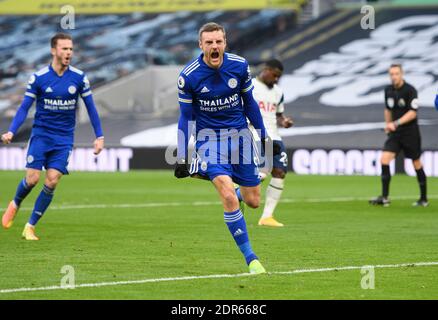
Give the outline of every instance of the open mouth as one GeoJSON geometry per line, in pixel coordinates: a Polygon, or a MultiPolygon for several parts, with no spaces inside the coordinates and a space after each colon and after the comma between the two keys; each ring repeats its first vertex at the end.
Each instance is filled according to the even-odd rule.
{"type": "Polygon", "coordinates": [[[219,58],[219,52],[216,51],[211,53],[211,58],[215,60],[219,58]]]}

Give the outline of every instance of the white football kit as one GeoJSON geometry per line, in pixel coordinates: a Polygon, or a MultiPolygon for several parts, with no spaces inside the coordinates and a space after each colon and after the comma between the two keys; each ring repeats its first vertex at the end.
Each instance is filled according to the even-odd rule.
{"type": "MultiPolygon", "coordinates": [[[[274,84],[273,88],[270,88],[260,80],[258,78],[254,78],[253,81],[254,88],[253,93],[254,98],[258,102],[263,119],[267,134],[272,140],[282,140],[280,135],[278,131],[277,118],[276,113],[284,113],[284,97],[282,89],[278,85],[274,84]]],[[[259,135],[253,135],[256,137],[259,135]]]]}

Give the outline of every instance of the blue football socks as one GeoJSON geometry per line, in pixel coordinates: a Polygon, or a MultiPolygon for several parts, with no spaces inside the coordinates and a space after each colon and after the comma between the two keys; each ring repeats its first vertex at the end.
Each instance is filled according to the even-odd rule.
{"type": "Polygon", "coordinates": [[[39,195],[35,203],[35,205],[30,218],[29,220],[29,224],[35,226],[49,206],[52,200],[54,192],[54,189],[48,187],[48,186],[44,185],[43,189],[39,195]]]}
{"type": "Polygon", "coordinates": [[[244,256],[247,264],[256,259],[258,259],[254,253],[252,249],[250,244],[245,220],[243,215],[240,209],[232,212],[224,212],[224,219],[227,226],[237,245],[244,256]]]}
{"type": "Polygon", "coordinates": [[[29,186],[26,182],[26,180],[24,177],[22,181],[21,180],[17,188],[16,193],[14,199],[14,201],[17,207],[18,207],[22,204],[21,203],[25,198],[31,191],[33,187],[29,186]]]}

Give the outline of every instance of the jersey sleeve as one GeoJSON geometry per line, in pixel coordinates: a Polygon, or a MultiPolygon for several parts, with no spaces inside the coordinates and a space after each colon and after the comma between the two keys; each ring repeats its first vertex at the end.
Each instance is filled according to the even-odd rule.
{"type": "Polygon", "coordinates": [[[407,104],[411,110],[417,111],[419,107],[419,103],[417,90],[416,89],[412,87],[409,93],[407,104]]]}
{"type": "Polygon", "coordinates": [[[37,76],[34,74],[32,74],[29,79],[28,81],[27,88],[25,92],[25,96],[29,97],[33,99],[36,99],[37,95],[39,94],[37,76]]]}
{"type": "Polygon", "coordinates": [[[285,109],[284,102],[284,95],[285,94],[281,93],[281,97],[279,103],[278,101],[277,109],[277,113],[283,113],[285,109]]]}
{"type": "Polygon", "coordinates": [[[81,97],[84,98],[92,94],[90,82],[87,76],[84,74],[81,85],[80,92],[81,97]]]}
{"type": "Polygon", "coordinates": [[[189,80],[186,76],[181,73],[177,80],[178,92],[178,100],[180,107],[180,116],[178,122],[177,145],[177,160],[187,159],[188,155],[188,145],[190,137],[192,133],[192,128],[190,124],[192,120],[193,116],[192,109],[193,97],[192,90],[190,85],[189,80]]]}
{"type": "Polygon", "coordinates": [[[177,82],[178,90],[178,101],[181,106],[186,105],[190,105],[191,108],[193,102],[192,89],[191,89],[189,81],[187,77],[181,73],[179,77],[177,82]]]}
{"type": "Polygon", "coordinates": [[[241,80],[241,93],[245,93],[251,90],[254,86],[252,80],[250,68],[249,64],[246,62],[245,61],[245,66],[242,73],[241,80]]]}
{"type": "Polygon", "coordinates": [[[26,119],[27,115],[37,96],[39,92],[38,88],[37,77],[35,74],[32,74],[29,79],[22,103],[18,109],[16,114],[14,118],[9,127],[9,131],[15,134],[19,129],[26,119]]]}
{"type": "Polygon", "coordinates": [[[384,93],[385,108],[388,110],[390,110],[390,107],[388,103],[388,88],[385,88],[384,93]]]}

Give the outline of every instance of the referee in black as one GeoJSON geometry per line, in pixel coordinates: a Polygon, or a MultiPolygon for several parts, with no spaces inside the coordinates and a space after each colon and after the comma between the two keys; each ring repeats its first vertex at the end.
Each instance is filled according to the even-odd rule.
{"type": "Polygon", "coordinates": [[[390,202],[389,197],[389,188],[391,177],[389,164],[402,149],[406,157],[412,159],[420,189],[420,199],[412,204],[415,206],[420,206],[424,207],[428,206],[426,176],[420,159],[421,153],[421,138],[417,119],[418,101],[417,91],[413,86],[404,81],[403,76],[403,70],[401,64],[391,64],[389,71],[392,84],[385,88],[385,103],[386,107],[384,112],[385,122],[385,131],[388,135],[388,139],[385,142],[381,159],[382,172],[381,176],[382,188],[382,192],[381,196],[370,200],[370,204],[376,205],[389,206],[390,202]]]}

